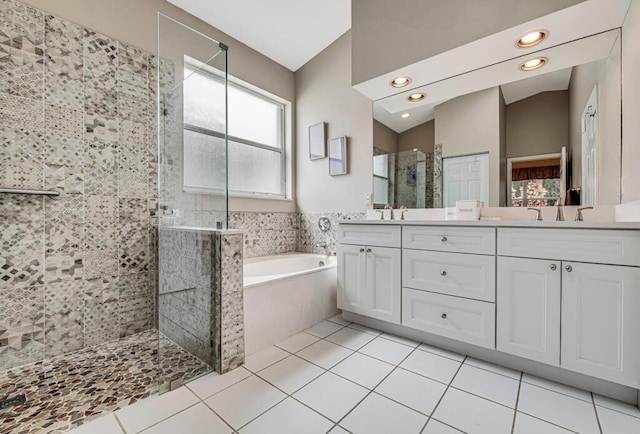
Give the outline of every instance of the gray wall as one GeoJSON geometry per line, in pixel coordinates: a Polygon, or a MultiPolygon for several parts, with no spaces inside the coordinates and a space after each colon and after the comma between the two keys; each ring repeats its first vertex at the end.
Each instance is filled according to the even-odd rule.
{"type": "Polygon", "coordinates": [[[501,97],[499,88],[495,87],[456,98],[440,105],[435,107],[435,142],[442,145],[442,152],[443,158],[489,152],[490,187],[489,192],[490,197],[488,206],[499,206],[504,205],[504,189],[501,189],[501,182],[504,182],[504,175],[501,166],[500,113],[500,105],[501,97]]]}
{"type": "Polygon", "coordinates": [[[556,153],[560,153],[562,146],[568,146],[569,140],[569,91],[555,91],[553,92],[544,92],[513,103],[506,106],[506,135],[507,141],[506,154],[507,158],[520,157],[556,153]]]}
{"type": "Polygon", "coordinates": [[[322,52],[295,73],[296,81],[297,106],[296,110],[297,126],[296,141],[298,149],[296,160],[296,194],[298,209],[304,213],[327,212],[354,212],[363,211],[366,207],[364,203],[365,195],[372,192],[372,163],[373,125],[371,101],[351,87],[351,33],[347,32],[322,52]],[[327,134],[329,139],[342,136],[348,136],[348,156],[349,174],[341,176],[328,176],[328,159],[310,161],[308,157],[307,127],[322,121],[328,122],[327,134]]]}
{"type": "Polygon", "coordinates": [[[398,146],[399,136],[396,132],[385,125],[374,119],[373,122],[373,146],[388,153],[394,153],[398,152],[398,146]]]}
{"type": "Polygon", "coordinates": [[[431,120],[405,131],[399,135],[398,148],[398,152],[406,151],[410,151],[417,148],[418,149],[426,154],[431,154],[434,152],[435,136],[435,121],[431,120]]]}
{"type": "Polygon", "coordinates": [[[446,1],[432,0],[396,0],[392,2],[381,0],[352,0],[353,62],[353,85],[383,74],[520,24],[582,2],[583,0],[532,1],[528,0],[497,0],[485,1],[451,0],[446,1]]]}

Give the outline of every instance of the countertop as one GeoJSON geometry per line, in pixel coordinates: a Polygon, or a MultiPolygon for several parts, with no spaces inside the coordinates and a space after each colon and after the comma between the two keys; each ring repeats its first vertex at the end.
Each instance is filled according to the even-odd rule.
{"type": "Polygon", "coordinates": [[[481,220],[477,221],[471,220],[467,221],[455,220],[347,220],[341,220],[338,224],[369,225],[389,225],[412,226],[441,226],[474,227],[502,227],[525,228],[569,229],[604,229],[627,230],[640,230],[640,222],[594,222],[584,221],[580,222],[570,221],[538,221],[506,220],[481,220]]]}

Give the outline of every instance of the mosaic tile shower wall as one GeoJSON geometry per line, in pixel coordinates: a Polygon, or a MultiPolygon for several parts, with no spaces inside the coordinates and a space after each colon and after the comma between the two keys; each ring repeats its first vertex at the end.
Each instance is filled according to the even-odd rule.
{"type": "Polygon", "coordinates": [[[155,237],[150,221],[156,202],[156,124],[155,57],[86,28],[44,13],[14,0],[0,0],[0,185],[4,187],[48,189],[56,187],[64,191],[65,197],[58,202],[38,196],[0,195],[0,371],[134,334],[154,326],[155,261],[153,257],[155,237]]]}

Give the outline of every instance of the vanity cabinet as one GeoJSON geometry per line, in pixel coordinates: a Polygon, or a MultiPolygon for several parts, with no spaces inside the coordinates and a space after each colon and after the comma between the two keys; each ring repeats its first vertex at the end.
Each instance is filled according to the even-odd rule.
{"type": "Polygon", "coordinates": [[[400,324],[401,310],[401,295],[399,290],[401,283],[400,227],[363,227],[356,231],[346,230],[340,230],[339,235],[340,243],[337,248],[338,262],[338,308],[396,324],[400,324]],[[368,244],[349,244],[363,242],[368,244]],[[385,247],[389,245],[398,247],[385,247]]]}
{"type": "Polygon", "coordinates": [[[496,347],[500,351],[555,366],[560,366],[561,272],[561,261],[506,257],[498,257],[497,294],[497,315],[496,319],[497,339],[496,347]]]}

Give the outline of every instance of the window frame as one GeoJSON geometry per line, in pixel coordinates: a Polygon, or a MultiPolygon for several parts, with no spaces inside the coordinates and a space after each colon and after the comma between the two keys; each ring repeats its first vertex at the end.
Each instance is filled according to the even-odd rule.
{"type": "MultiPolygon", "coordinates": [[[[513,181],[512,177],[513,171],[513,163],[515,162],[532,161],[549,159],[560,158],[562,162],[562,153],[550,153],[552,154],[533,155],[531,156],[507,158],[507,181],[506,185],[507,191],[506,190],[507,206],[509,207],[513,207],[513,202],[511,188],[512,190],[513,181]]],[[[528,204],[529,197],[523,197],[523,207],[525,200],[528,204]]],[[[549,199],[555,199],[552,197],[547,198],[537,198],[542,200],[549,199]]],[[[561,183],[561,189],[562,187],[562,181],[561,183]]]]}
{"type": "MultiPolygon", "coordinates": [[[[215,130],[189,123],[183,121],[183,131],[189,131],[194,133],[227,140],[227,159],[229,150],[228,142],[233,142],[273,152],[280,153],[280,193],[274,193],[238,190],[232,190],[229,185],[227,195],[241,197],[256,197],[266,199],[287,199],[287,163],[286,140],[286,110],[287,104],[278,98],[269,94],[265,91],[252,88],[228,75],[227,87],[234,87],[239,90],[276,105],[279,110],[279,147],[273,146],[228,134],[228,117],[227,121],[227,134],[215,130]]],[[[223,84],[224,76],[216,70],[209,70],[205,65],[199,66],[185,58],[184,69],[189,71],[189,77],[193,74],[199,74],[223,84]]],[[[186,185],[183,177],[183,189],[187,192],[218,194],[225,193],[220,189],[216,189],[186,185]]],[[[184,102],[183,104],[183,117],[184,115],[184,102]]],[[[183,153],[185,145],[183,142],[183,153]]],[[[185,168],[183,162],[183,173],[185,168]]]]}

